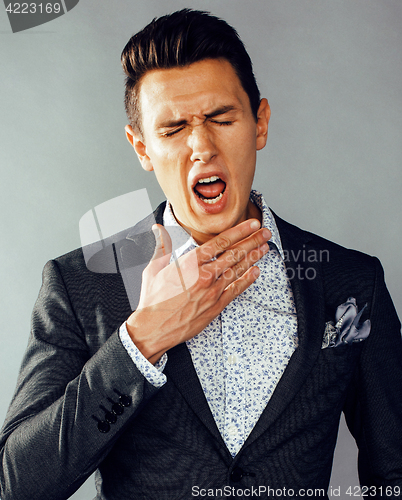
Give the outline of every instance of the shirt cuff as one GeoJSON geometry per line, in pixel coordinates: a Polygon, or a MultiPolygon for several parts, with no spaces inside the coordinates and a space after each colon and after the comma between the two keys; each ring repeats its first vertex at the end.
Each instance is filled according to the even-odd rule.
{"type": "Polygon", "coordinates": [[[119,336],[122,343],[127,352],[138,369],[148,382],[158,389],[166,383],[167,379],[166,375],[162,373],[167,361],[167,355],[165,352],[155,365],[149,362],[143,355],[132,340],[127,331],[126,322],[121,325],[119,332],[119,336]]]}

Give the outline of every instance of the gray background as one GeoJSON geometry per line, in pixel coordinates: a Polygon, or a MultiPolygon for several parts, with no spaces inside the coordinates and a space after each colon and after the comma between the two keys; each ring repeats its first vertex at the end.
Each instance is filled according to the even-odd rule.
{"type": "MultiPolygon", "coordinates": [[[[0,420],[4,418],[14,387],[20,362],[27,340],[31,310],[40,286],[42,267],[47,260],[80,246],[78,222],[87,211],[99,204],[124,193],[146,187],[154,208],[164,198],[152,174],[143,172],[124,136],[123,76],[119,60],[121,51],[130,36],[156,16],[184,7],[210,10],[237,28],[249,51],[263,96],[268,97],[272,110],[268,147],[259,154],[255,184],[264,194],[269,204],[279,215],[293,223],[344,245],[379,257],[385,269],[386,280],[400,317],[402,310],[401,222],[402,98],[401,86],[402,4],[400,0],[152,0],[81,0],[73,10],[52,22],[24,32],[12,34],[5,10],[0,5],[0,64],[1,272],[0,420]]],[[[357,484],[355,447],[343,426],[335,457],[332,486],[342,486],[340,498],[346,498],[345,487],[357,484]]],[[[92,498],[94,488],[90,479],[75,496],[75,500],[92,498]]]]}

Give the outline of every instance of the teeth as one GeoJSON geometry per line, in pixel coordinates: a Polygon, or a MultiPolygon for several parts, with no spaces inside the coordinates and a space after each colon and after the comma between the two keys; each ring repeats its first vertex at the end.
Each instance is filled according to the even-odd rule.
{"type": "Polygon", "coordinates": [[[221,192],[216,198],[210,199],[203,198],[203,202],[207,203],[208,204],[213,204],[217,203],[222,197],[223,195],[221,192]]]}
{"type": "Polygon", "coordinates": [[[211,176],[211,177],[200,179],[197,181],[200,183],[209,183],[213,182],[220,179],[219,178],[218,176],[211,176]]]}

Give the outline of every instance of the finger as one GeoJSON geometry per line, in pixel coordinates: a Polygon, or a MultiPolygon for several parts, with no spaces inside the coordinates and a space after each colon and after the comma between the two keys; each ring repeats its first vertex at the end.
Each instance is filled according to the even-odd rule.
{"type": "Polygon", "coordinates": [[[166,230],[162,225],[154,224],[152,227],[156,242],[154,253],[147,267],[151,270],[154,275],[169,264],[172,250],[172,244],[171,239],[169,234],[166,230]]]}
{"type": "Polygon", "coordinates": [[[233,266],[225,270],[218,280],[218,285],[224,290],[229,286],[235,281],[239,279],[257,262],[269,251],[269,247],[268,243],[264,243],[263,245],[257,248],[252,250],[246,257],[239,262],[233,266]]]}
{"type": "Polygon", "coordinates": [[[246,258],[233,267],[228,269],[217,280],[216,278],[211,286],[212,296],[216,298],[213,307],[216,316],[237,296],[241,294],[245,289],[253,283],[260,273],[258,267],[253,267],[255,263],[263,257],[269,250],[269,245],[266,243],[249,253],[246,258]]]}
{"type": "Polygon", "coordinates": [[[232,282],[225,288],[218,301],[218,305],[221,311],[231,302],[238,296],[246,290],[260,275],[260,271],[258,267],[255,266],[250,268],[239,278],[232,282]]]}
{"type": "Polygon", "coordinates": [[[197,253],[198,260],[201,265],[209,261],[229,248],[258,230],[260,227],[260,222],[256,219],[250,219],[238,225],[223,232],[198,248],[197,253]]]}
{"type": "MultiPolygon", "coordinates": [[[[204,264],[204,267],[210,272],[214,273],[217,277],[224,273],[226,270],[235,266],[241,262],[251,262],[250,258],[248,257],[251,252],[258,254],[259,248],[264,245],[272,236],[270,230],[263,228],[229,248],[214,261],[204,264]]],[[[261,254],[257,260],[262,256],[261,254]]],[[[255,259],[252,263],[256,262],[255,259]]]]}

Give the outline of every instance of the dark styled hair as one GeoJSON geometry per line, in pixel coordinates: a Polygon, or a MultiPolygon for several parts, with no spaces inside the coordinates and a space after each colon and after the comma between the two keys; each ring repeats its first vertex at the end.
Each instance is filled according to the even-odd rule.
{"type": "Polygon", "coordinates": [[[139,91],[141,78],[150,70],[183,67],[202,60],[223,58],[230,62],[239,78],[242,86],[249,98],[252,112],[256,120],[260,101],[260,94],[253,72],[251,60],[244,46],[235,29],[229,25],[223,20],[211,15],[207,12],[188,9],[184,9],[155,19],[142,30],[130,38],[121,55],[122,66],[126,75],[125,88],[125,106],[126,112],[133,129],[142,134],[141,119],[141,111],[139,107],[139,91]]]}

